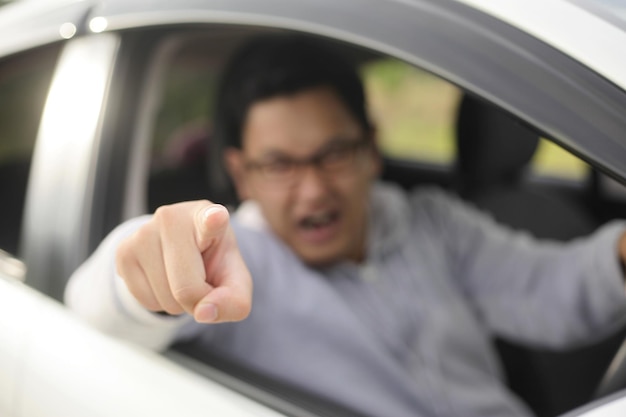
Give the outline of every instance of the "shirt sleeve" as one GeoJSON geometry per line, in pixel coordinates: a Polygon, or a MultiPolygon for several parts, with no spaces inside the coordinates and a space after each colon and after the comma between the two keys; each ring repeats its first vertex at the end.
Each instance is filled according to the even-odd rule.
{"type": "Polygon", "coordinates": [[[143,216],[125,222],[112,231],[91,256],[71,276],[65,290],[64,301],[72,311],[93,326],[110,335],[130,341],[154,350],[164,350],[175,340],[192,336],[199,328],[189,315],[175,316],[166,316],[153,313],[141,306],[128,290],[125,283],[115,270],[115,251],[120,242],[135,231],[151,217],[143,216]]]}
{"type": "Polygon", "coordinates": [[[618,255],[618,240],[626,230],[626,222],[615,221],[603,226],[590,236],[566,243],[538,240],[526,233],[515,231],[495,223],[492,218],[455,198],[440,193],[432,195],[422,202],[440,237],[450,264],[451,272],[483,321],[493,333],[531,345],[556,348],[588,342],[614,331],[626,321],[626,290],[618,255]]]}

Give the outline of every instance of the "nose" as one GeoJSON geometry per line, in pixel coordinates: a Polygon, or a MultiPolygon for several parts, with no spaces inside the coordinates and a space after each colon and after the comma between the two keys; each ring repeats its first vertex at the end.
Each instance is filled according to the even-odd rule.
{"type": "Polygon", "coordinates": [[[310,201],[314,201],[323,197],[326,195],[328,188],[328,180],[318,166],[309,165],[303,168],[304,171],[301,175],[301,177],[296,186],[297,192],[300,198],[310,201]]]}

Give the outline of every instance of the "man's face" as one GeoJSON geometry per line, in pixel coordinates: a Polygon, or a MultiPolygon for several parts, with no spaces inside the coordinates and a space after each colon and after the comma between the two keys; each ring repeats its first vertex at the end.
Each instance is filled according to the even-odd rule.
{"type": "Polygon", "coordinates": [[[258,102],[250,108],[243,131],[241,151],[230,149],[226,152],[227,163],[241,199],[255,199],[273,231],[288,244],[305,263],[314,266],[321,266],[347,259],[359,262],[364,258],[370,185],[381,169],[379,159],[373,144],[372,132],[365,132],[336,94],[330,88],[313,88],[293,95],[281,96],[258,102]]]}

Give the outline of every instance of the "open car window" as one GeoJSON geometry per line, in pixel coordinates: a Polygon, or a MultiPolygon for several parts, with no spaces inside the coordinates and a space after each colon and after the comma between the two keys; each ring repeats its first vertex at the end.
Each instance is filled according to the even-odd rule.
{"type": "MultiPolygon", "coordinates": [[[[232,50],[250,34],[244,32],[227,31],[221,34],[206,35],[195,33],[168,43],[159,59],[161,77],[156,88],[156,104],[151,131],[149,211],[153,211],[158,205],[193,198],[219,198],[222,193],[212,193],[212,185],[206,182],[213,172],[206,164],[211,142],[215,95],[222,68],[232,50]],[[187,176],[187,186],[174,185],[175,175],[187,176]]],[[[358,64],[367,93],[370,112],[376,126],[379,145],[384,156],[391,161],[412,162],[431,168],[440,175],[432,180],[426,171],[427,178],[447,187],[451,187],[459,157],[457,119],[463,91],[453,84],[429,72],[394,58],[376,56],[358,64]]],[[[584,187],[591,173],[587,164],[566,150],[546,139],[541,139],[525,169],[525,177],[584,187]]],[[[415,184],[423,182],[416,178],[415,184]]]]}
{"type": "MultiPolygon", "coordinates": [[[[364,65],[361,71],[367,90],[371,112],[377,127],[381,149],[387,157],[435,165],[451,171],[457,158],[456,129],[455,123],[462,91],[452,84],[436,76],[396,59],[388,58],[364,65]]],[[[542,138],[529,164],[528,174],[540,178],[584,183],[590,174],[588,164],[566,150],[550,141],[542,138]]]]}
{"type": "MultiPolygon", "coordinates": [[[[387,164],[383,178],[407,188],[424,185],[443,187],[493,215],[497,221],[518,229],[527,230],[540,237],[565,240],[590,233],[612,216],[588,198],[592,193],[591,170],[587,164],[564,149],[543,138],[539,131],[516,120],[505,111],[429,72],[394,58],[376,55],[358,63],[367,91],[371,113],[377,128],[379,143],[387,164]],[[482,111],[486,108],[487,129],[469,133],[462,129],[476,129],[477,126],[461,127],[458,120],[462,105],[468,98],[482,111]],[[492,112],[509,119],[513,131],[504,130],[500,137],[480,140],[481,132],[488,132],[492,112]],[[493,139],[503,143],[501,150],[512,148],[528,155],[521,160],[492,151],[493,139]],[[501,166],[491,167],[493,160],[512,158],[516,180],[511,182],[501,166]],[[489,183],[468,184],[467,180],[478,170],[482,173],[482,165],[487,165],[489,183]],[[477,157],[484,160],[470,161],[469,172],[460,169],[462,159],[477,157]],[[477,148],[479,155],[459,149],[460,135],[466,147],[477,148]],[[518,143],[530,138],[530,146],[518,143]]],[[[216,190],[213,180],[215,158],[212,131],[215,92],[219,84],[221,71],[232,50],[252,33],[229,31],[222,34],[195,33],[165,44],[158,59],[160,76],[152,86],[155,108],[151,122],[150,168],[148,184],[148,208],[151,212],[160,205],[184,200],[206,198],[219,202],[224,194],[216,190]]],[[[580,404],[573,398],[556,400],[562,392],[553,385],[528,390],[528,384],[534,378],[542,378],[547,381],[575,361],[579,365],[575,388],[588,394],[595,387],[621,335],[595,350],[575,352],[569,356],[548,358],[554,368],[543,375],[520,372],[532,368],[534,361],[547,361],[543,355],[498,341],[513,388],[530,402],[530,406],[543,413],[563,412],[580,404]]],[[[226,366],[227,372],[264,385],[272,385],[262,378],[232,365],[226,366]]],[[[208,358],[199,351],[195,357],[223,365],[223,361],[208,358]]],[[[183,351],[194,357],[194,347],[184,346],[183,351]]],[[[278,384],[277,391],[290,391],[278,384]]]]}

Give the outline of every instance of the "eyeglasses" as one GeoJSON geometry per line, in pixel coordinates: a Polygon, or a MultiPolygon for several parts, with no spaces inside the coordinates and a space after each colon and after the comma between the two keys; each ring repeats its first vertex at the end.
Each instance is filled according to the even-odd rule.
{"type": "Polygon", "coordinates": [[[282,185],[294,185],[301,177],[305,167],[311,165],[317,169],[321,174],[327,174],[340,173],[346,171],[354,166],[358,152],[370,144],[370,142],[366,137],[358,140],[346,140],[334,142],[324,149],[309,157],[300,159],[284,157],[278,157],[270,161],[265,162],[255,161],[248,161],[245,165],[246,169],[257,172],[260,179],[269,182],[282,185]]]}

